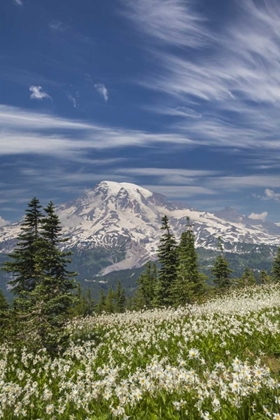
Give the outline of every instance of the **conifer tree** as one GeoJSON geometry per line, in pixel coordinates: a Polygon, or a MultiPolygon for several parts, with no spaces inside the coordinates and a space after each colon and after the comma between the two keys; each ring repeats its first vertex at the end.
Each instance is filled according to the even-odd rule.
{"type": "MultiPolygon", "coordinates": [[[[41,210],[41,206],[38,199],[35,196],[28,205],[25,217],[21,225],[21,231],[18,237],[18,241],[13,252],[7,255],[12,260],[3,264],[2,269],[8,273],[12,273],[13,277],[9,282],[12,291],[18,298],[22,297],[34,289],[38,281],[38,271],[35,262],[35,258],[38,248],[39,231],[43,216],[41,210]]],[[[16,303],[20,306],[20,300],[16,303]]]]}
{"type": "Polygon", "coordinates": [[[178,305],[183,305],[187,303],[190,303],[204,293],[206,285],[205,284],[204,277],[199,273],[197,253],[195,247],[195,238],[190,220],[187,216],[186,230],[181,235],[180,242],[178,248],[178,263],[177,276],[172,289],[173,304],[178,305]]]}
{"type": "Polygon", "coordinates": [[[105,303],[105,311],[109,313],[114,313],[115,311],[114,298],[115,300],[115,294],[112,288],[110,288],[106,296],[105,303]]]}
{"type": "Polygon", "coordinates": [[[149,308],[153,307],[155,302],[156,285],[157,279],[157,271],[156,264],[149,261],[146,265],[145,272],[142,273],[137,281],[138,286],[135,298],[136,305],[139,309],[144,307],[149,308]]]}
{"type": "Polygon", "coordinates": [[[104,292],[102,288],[100,291],[100,293],[99,300],[96,306],[96,312],[100,314],[104,311],[106,310],[106,297],[104,292]]]}
{"type": "Polygon", "coordinates": [[[158,250],[158,259],[160,264],[160,268],[158,276],[157,288],[156,293],[157,293],[156,300],[159,305],[168,305],[172,304],[172,285],[176,279],[178,258],[177,253],[177,244],[174,236],[171,232],[169,224],[168,217],[164,216],[162,219],[162,224],[161,228],[164,232],[160,240],[160,244],[158,250]]]}
{"type": "Polygon", "coordinates": [[[58,217],[55,212],[54,206],[51,201],[45,209],[46,217],[42,220],[41,227],[41,235],[37,241],[37,249],[34,257],[35,265],[39,278],[38,284],[30,294],[31,300],[30,315],[34,322],[36,317],[38,327],[37,332],[43,346],[47,348],[49,352],[55,354],[67,341],[67,335],[64,330],[64,326],[68,317],[75,300],[73,292],[75,285],[74,279],[77,274],[67,270],[67,266],[71,261],[70,256],[72,252],[65,252],[60,249],[60,244],[66,242],[69,238],[63,238],[61,232],[62,228],[58,217]]]}
{"type": "Polygon", "coordinates": [[[240,286],[244,287],[247,286],[251,286],[256,284],[256,282],[253,271],[251,270],[247,267],[245,267],[245,268],[240,279],[240,286]]]}
{"type": "Polygon", "coordinates": [[[121,313],[125,311],[126,297],[125,291],[123,287],[122,286],[120,281],[118,281],[116,293],[115,291],[115,302],[116,300],[115,306],[116,312],[121,313]]]}
{"type": "Polygon", "coordinates": [[[261,270],[259,277],[259,280],[260,284],[270,284],[272,282],[272,278],[271,277],[265,270],[261,270]]]}
{"type": "Polygon", "coordinates": [[[229,267],[229,266],[228,262],[224,256],[223,248],[220,237],[218,239],[218,248],[219,254],[217,257],[213,267],[211,271],[213,276],[213,282],[215,286],[219,289],[225,289],[231,286],[231,278],[230,278],[232,271],[229,267]]]}
{"type": "Polygon", "coordinates": [[[274,282],[279,283],[280,283],[280,248],[279,246],[275,257],[273,263],[272,274],[272,278],[274,282]]]}

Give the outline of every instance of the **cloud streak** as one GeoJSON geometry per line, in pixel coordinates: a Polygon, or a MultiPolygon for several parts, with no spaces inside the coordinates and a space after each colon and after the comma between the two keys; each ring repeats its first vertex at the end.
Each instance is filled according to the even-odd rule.
{"type": "Polygon", "coordinates": [[[160,94],[160,103],[149,106],[150,111],[169,116],[168,125],[176,133],[184,134],[191,140],[197,143],[220,147],[258,148],[264,148],[268,150],[278,150],[280,146],[280,122],[278,117],[280,105],[280,32],[279,27],[280,5],[272,0],[257,3],[251,0],[241,0],[236,7],[236,12],[216,33],[203,14],[199,15],[195,10],[196,1],[163,0],[147,2],[138,0],[129,2],[124,14],[143,33],[155,42],[146,42],[146,48],[158,65],[152,72],[141,77],[139,84],[160,94]],[[192,54],[184,54],[177,50],[178,46],[193,49],[192,54]]]}

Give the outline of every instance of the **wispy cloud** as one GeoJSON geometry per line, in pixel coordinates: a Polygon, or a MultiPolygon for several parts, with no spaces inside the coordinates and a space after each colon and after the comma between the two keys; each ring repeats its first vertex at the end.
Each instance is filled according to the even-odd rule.
{"type": "Polygon", "coordinates": [[[20,6],[23,6],[23,1],[21,0],[14,0],[14,3],[20,6]]]}
{"type": "Polygon", "coordinates": [[[202,30],[202,24],[204,19],[195,12],[192,6],[192,1],[172,0],[140,0],[130,1],[124,0],[125,9],[123,13],[136,24],[139,30],[145,33],[152,39],[161,43],[165,43],[171,45],[186,46],[186,39],[188,40],[187,45],[191,47],[199,47],[207,43],[210,36],[202,30]]]}
{"type": "Polygon", "coordinates": [[[94,84],[94,87],[100,95],[104,98],[105,102],[107,102],[109,97],[109,94],[107,89],[105,85],[101,83],[97,83],[99,84],[94,84]]]}
{"type": "Polygon", "coordinates": [[[29,91],[30,89],[30,93],[31,91],[30,99],[34,99],[39,100],[46,98],[51,99],[50,95],[43,91],[41,86],[30,86],[29,91]]]}
{"type": "Polygon", "coordinates": [[[65,25],[62,21],[56,20],[54,20],[49,23],[49,28],[53,31],[59,32],[63,32],[67,29],[67,25],[65,25]]]}
{"type": "Polygon", "coordinates": [[[158,67],[153,66],[153,72],[143,76],[138,82],[147,88],[160,93],[160,103],[154,103],[149,107],[151,111],[169,116],[168,125],[174,132],[186,135],[190,140],[214,146],[275,150],[279,149],[280,122],[278,117],[280,105],[280,33],[279,29],[280,3],[270,0],[258,3],[252,0],[241,0],[236,7],[236,13],[223,25],[219,25],[219,33],[211,26],[204,15],[196,11],[197,2],[193,0],[182,1],[178,0],[154,0],[148,1],[137,0],[125,3],[125,16],[144,34],[149,35],[150,41],[142,44],[152,55],[158,67]],[[192,54],[180,53],[178,46],[192,49],[192,54]]]}

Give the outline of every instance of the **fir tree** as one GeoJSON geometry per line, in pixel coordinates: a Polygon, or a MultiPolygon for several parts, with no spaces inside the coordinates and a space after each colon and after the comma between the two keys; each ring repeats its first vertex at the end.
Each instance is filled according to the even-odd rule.
{"type": "Polygon", "coordinates": [[[66,267],[71,261],[70,256],[72,252],[65,252],[60,249],[60,244],[68,240],[67,238],[62,238],[61,225],[58,217],[55,212],[54,206],[51,201],[45,209],[46,217],[42,220],[41,227],[41,236],[37,241],[37,249],[34,258],[36,270],[39,276],[39,281],[36,287],[30,294],[31,300],[30,315],[33,322],[37,319],[37,332],[43,346],[47,348],[51,354],[56,354],[60,347],[64,345],[67,341],[67,335],[64,330],[64,326],[68,317],[75,300],[73,291],[76,287],[74,281],[76,273],[68,271],[66,267]]]}
{"type": "Polygon", "coordinates": [[[277,253],[274,259],[273,263],[272,274],[272,278],[274,282],[279,283],[280,281],[280,247],[278,247],[277,253]]]}
{"type": "Polygon", "coordinates": [[[161,229],[164,233],[160,239],[160,244],[158,250],[158,259],[160,264],[160,268],[158,276],[157,288],[156,293],[157,293],[156,300],[159,305],[168,305],[172,304],[172,285],[176,278],[178,257],[177,254],[177,246],[175,238],[170,229],[169,222],[167,216],[162,217],[162,224],[161,229]]]}
{"type": "Polygon", "coordinates": [[[118,281],[116,293],[115,291],[115,302],[116,300],[115,306],[116,312],[117,312],[121,313],[125,311],[126,297],[125,291],[123,287],[122,286],[120,281],[118,281]]]}
{"type": "Polygon", "coordinates": [[[253,271],[251,270],[247,267],[245,267],[245,268],[240,279],[240,286],[244,287],[247,286],[255,285],[256,283],[256,282],[253,271]]]}
{"type": "Polygon", "coordinates": [[[105,311],[109,313],[114,313],[115,311],[114,298],[115,300],[115,294],[112,288],[111,287],[107,294],[105,300],[105,311]]]}
{"type": "Polygon", "coordinates": [[[106,297],[104,292],[102,288],[100,291],[100,293],[99,300],[96,306],[96,312],[100,314],[104,311],[106,310],[106,297]]]}
{"type": "Polygon", "coordinates": [[[199,273],[197,253],[195,247],[195,238],[190,220],[187,216],[186,230],[181,235],[180,242],[178,248],[178,267],[176,280],[173,285],[172,295],[174,304],[177,305],[183,305],[187,303],[190,303],[200,296],[205,292],[205,282],[203,276],[199,273]]]}
{"type": "Polygon", "coordinates": [[[138,286],[135,298],[136,305],[139,309],[144,307],[149,308],[153,307],[155,302],[156,285],[157,279],[157,271],[156,264],[149,261],[146,265],[145,272],[142,273],[137,281],[138,286]]]}
{"type": "MultiPolygon", "coordinates": [[[[16,246],[13,252],[7,255],[12,260],[3,264],[2,269],[8,273],[12,273],[13,277],[9,284],[11,287],[11,291],[18,297],[22,297],[35,288],[38,281],[38,271],[35,262],[35,258],[38,248],[39,230],[43,216],[41,210],[41,206],[37,198],[33,198],[27,208],[25,217],[21,225],[21,229],[16,246]]],[[[20,306],[20,300],[16,303],[20,306]]]]}
{"type": "Polygon", "coordinates": [[[231,286],[231,278],[230,278],[232,271],[229,267],[229,266],[228,262],[224,256],[223,248],[220,237],[218,239],[218,248],[219,254],[217,257],[213,267],[211,271],[213,276],[213,282],[215,286],[219,289],[225,289],[231,286]]]}
{"type": "Polygon", "coordinates": [[[270,284],[272,282],[272,278],[271,277],[265,270],[261,270],[259,277],[259,280],[260,284],[270,284]]]}

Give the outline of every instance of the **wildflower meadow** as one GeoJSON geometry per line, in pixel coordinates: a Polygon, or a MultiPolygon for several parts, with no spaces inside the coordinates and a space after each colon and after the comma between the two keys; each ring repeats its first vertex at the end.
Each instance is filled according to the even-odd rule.
{"type": "Polygon", "coordinates": [[[156,309],[139,312],[129,312],[118,314],[104,314],[70,320],[68,327],[72,343],[60,357],[50,358],[45,348],[35,353],[25,349],[12,348],[7,342],[0,347],[0,418],[6,420],[18,419],[51,420],[138,419],[211,419],[220,420],[265,419],[280,420],[280,390],[279,386],[280,354],[280,289],[278,285],[269,285],[236,290],[200,305],[196,304],[174,309],[156,309]]]}

